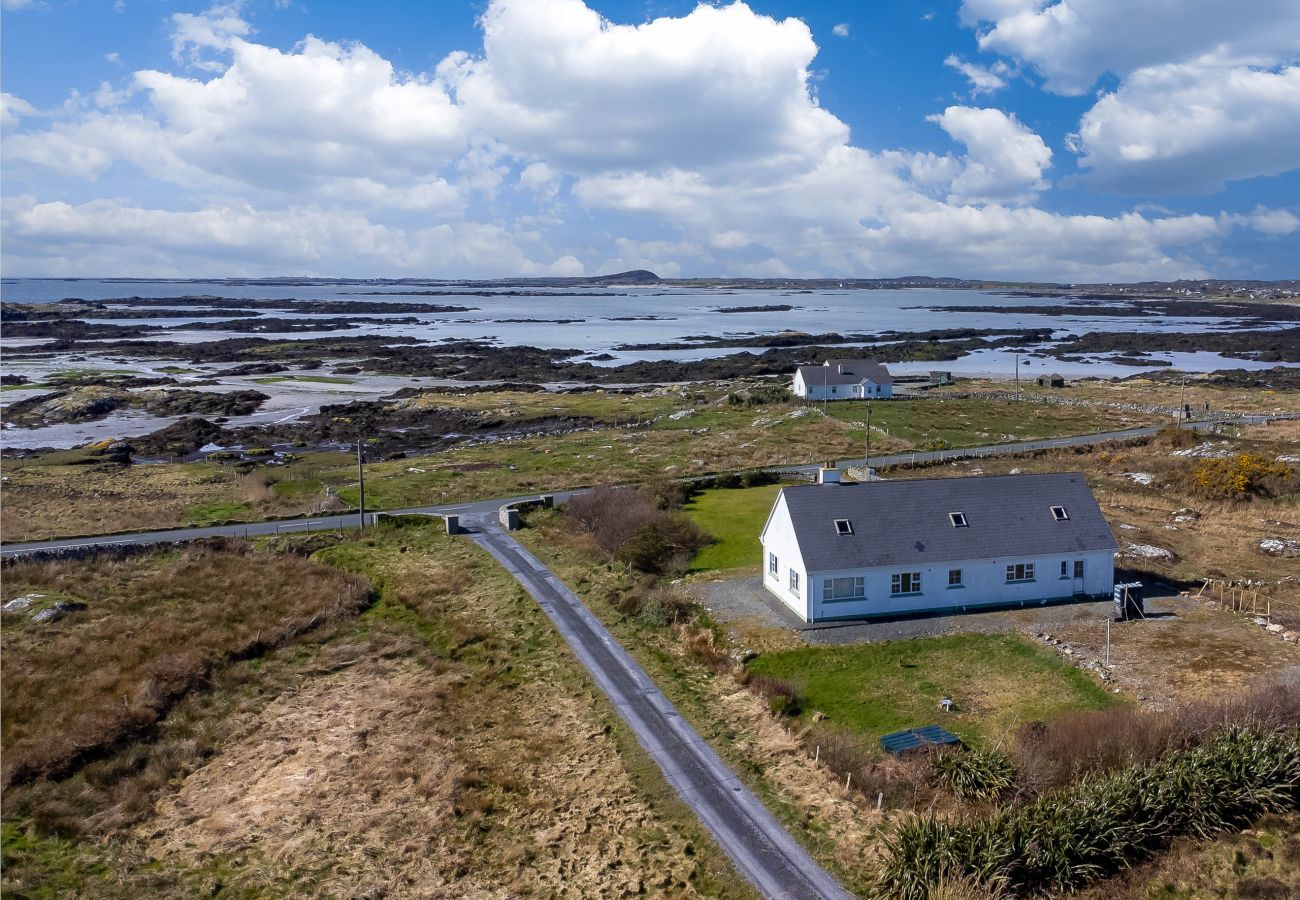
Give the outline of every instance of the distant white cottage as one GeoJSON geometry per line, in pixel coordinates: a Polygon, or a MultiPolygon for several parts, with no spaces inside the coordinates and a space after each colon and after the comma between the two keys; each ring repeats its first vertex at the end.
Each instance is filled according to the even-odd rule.
{"type": "Polygon", "coordinates": [[[879,398],[888,398],[892,396],[893,379],[885,366],[873,361],[862,359],[830,359],[821,366],[797,366],[793,381],[793,392],[797,397],[813,400],[837,400],[879,398]]]}
{"type": "Polygon", "coordinates": [[[764,586],[807,622],[1036,605],[1080,599],[1107,599],[1113,590],[1116,541],[1081,473],[839,483],[838,470],[826,469],[818,484],[783,488],[762,531],[764,586]]]}

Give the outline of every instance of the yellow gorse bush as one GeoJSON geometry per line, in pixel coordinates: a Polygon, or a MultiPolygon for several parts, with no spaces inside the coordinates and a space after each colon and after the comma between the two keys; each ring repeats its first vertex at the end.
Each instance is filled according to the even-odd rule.
{"type": "Polygon", "coordinates": [[[1256,453],[1244,452],[1227,459],[1210,459],[1201,461],[1192,473],[1192,480],[1195,491],[1205,496],[1214,498],[1243,499],[1254,494],[1267,494],[1274,495],[1293,488],[1295,483],[1295,471],[1291,466],[1256,453]]]}

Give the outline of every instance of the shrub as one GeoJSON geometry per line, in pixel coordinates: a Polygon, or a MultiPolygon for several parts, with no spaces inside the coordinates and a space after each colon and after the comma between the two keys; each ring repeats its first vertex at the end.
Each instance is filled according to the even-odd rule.
{"type": "Polygon", "coordinates": [[[713,540],[700,526],[683,514],[662,509],[647,491],[624,487],[601,487],[587,494],[575,497],[568,503],[568,516],[591,536],[598,547],[608,555],[646,573],[663,574],[683,571],[696,552],[713,540]]]}
{"type": "Polygon", "coordinates": [[[1293,729],[1270,731],[1229,726],[1199,747],[1170,753],[1157,762],[1102,777],[1091,777],[1076,785],[982,819],[945,822],[932,817],[913,817],[900,824],[886,841],[886,855],[875,872],[874,892],[878,897],[925,900],[942,880],[955,874],[985,884],[1001,882],[1022,893],[1069,890],[1127,866],[1157,850],[1179,835],[1206,837],[1220,830],[1241,826],[1266,813],[1290,811],[1300,806],[1300,732],[1293,729]]]}
{"type": "Polygon", "coordinates": [[[1010,790],[1015,785],[1015,768],[1010,758],[998,749],[953,749],[932,754],[931,767],[932,777],[942,786],[968,801],[991,801],[1010,790]]]}
{"type": "Polygon", "coordinates": [[[1198,463],[1191,474],[1191,488],[1196,494],[1213,499],[1244,500],[1256,495],[1277,497],[1297,489],[1296,471],[1290,466],[1255,453],[1240,453],[1228,459],[1207,459],[1198,463]]]}

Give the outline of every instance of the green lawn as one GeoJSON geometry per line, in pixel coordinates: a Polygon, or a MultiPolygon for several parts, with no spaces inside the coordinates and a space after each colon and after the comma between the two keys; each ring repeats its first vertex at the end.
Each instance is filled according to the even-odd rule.
{"type": "Polygon", "coordinates": [[[804,718],[821,711],[830,725],[857,732],[874,739],[893,730],[939,722],[971,743],[996,743],[1027,721],[1048,719],[1065,711],[1106,707],[1116,701],[1087,675],[1018,634],[964,634],[950,636],[837,647],[812,647],[761,655],[748,664],[752,672],[785,678],[800,686],[804,699],[804,718]],[[957,711],[945,714],[938,707],[941,698],[952,698],[957,711]]]}
{"type": "Polygon", "coordinates": [[[696,496],[684,509],[687,514],[716,538],[717,542],[702,549],[692,561],[690,572],[722,570],[761,565],[760,533],[781,486],[769,485],[752,488],[707,490],[696,496]]]}

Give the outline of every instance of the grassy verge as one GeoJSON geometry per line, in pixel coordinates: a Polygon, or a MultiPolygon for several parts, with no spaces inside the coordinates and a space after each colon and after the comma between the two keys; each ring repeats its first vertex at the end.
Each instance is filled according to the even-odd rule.
{"type": "Polygon", "coordinates": [[[624,597],[645,587],[640,577],[598,560],[591,544],[566,527],[559,513],[532,513],[532,526],[516,536],[575,590],[699,732],[791,832],[851,890],[866,886],[861,863],[871,854],[878,815],[856,795],[845,791],[832,773],[804,754],[796,737],[768,713],[764,702],[729,676],[721,676],[689,648],[703,644],[725,654],[720,633],[706,618],[674,626],[622,611],[624,597]]]}
{"type": "Polygon", "coordinates": [[[747,664],[751,672],[788,681],[797,686],[803,701],[803,718],[824,720],[828,725],[844,728],[874,740],[891,731],[938,722],[974,745],[1000,741],[1025,722],[1046,720],[1069,710],[1104,708],[1116,701],[1086,674],[1016,634],[961,634],[943,637],[835,647],[809,647],[761,655],[747,664]],[[956,712],[947,715],[939,710],[940,699],[953,699],[956,712]]]}

